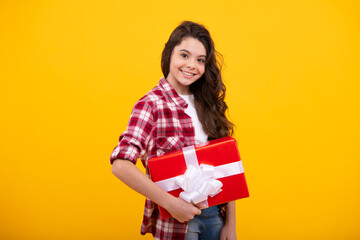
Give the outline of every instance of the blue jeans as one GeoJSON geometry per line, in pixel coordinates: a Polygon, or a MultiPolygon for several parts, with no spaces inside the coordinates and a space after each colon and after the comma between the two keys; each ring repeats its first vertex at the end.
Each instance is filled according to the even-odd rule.
{"type": "Polygon", "coordinates": [[[222,216],[220,214],[220,206],[214,206],[212,207],[201,210],[201,215],[197,215],[192,219],[189,222],[188,230],[186,236],[186,240],[220,240],[220,233],[222,229],[224,224],[222,216]]]}

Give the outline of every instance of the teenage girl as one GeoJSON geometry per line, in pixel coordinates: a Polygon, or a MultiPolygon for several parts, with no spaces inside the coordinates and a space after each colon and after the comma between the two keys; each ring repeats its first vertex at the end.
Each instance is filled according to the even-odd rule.
{"type": "Polygon", "coordinates": [[[224,100],[226,90],[221,77],[221,63],[218,58],[222,56],[215,51],[213,42],[207,29],[203,26],[193,22],[185,21],[176,28],[172,33],[162,52],[161,67],[165,78],[161,78],[158,85],[151,90],[135,104],[126,130],[120,137],[118,145],[114,149],[110,159],[113,174],[130,187],[146,197],[143,222],[141,228],[141,234],[152,233],[155,239],[185,239],[189,240],[198,239],[218,239],[225,240],[236,239],[235,214],[235,202],[230,202],[223,206],[215,206],[208,208],[203,204],[193,205],[171,195],[160,188],[149,178],[147,160],[165,153],[188,146],[231,135],[233,131],[233,124],[226,118],[225,113],[227,106],[224,100]],[[173,217],[162,221],[159,213],[157,204],[164,207],[173,217]],[[147,177],[134,165],[139,157],[147,171],[147,177]]]}

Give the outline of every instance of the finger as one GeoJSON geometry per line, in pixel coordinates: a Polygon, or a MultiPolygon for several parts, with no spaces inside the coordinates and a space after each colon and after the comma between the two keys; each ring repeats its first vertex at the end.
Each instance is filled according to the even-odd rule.
{"type": "Polygon", "coordinates": [[[198,207],[197,210],[196,215],[200,215],[201,213],[201,211],[198,207]]]}
{"type": "Polygon", "coordinates": [[[203,209],[208,207],[206,203],[199,203],[198,207],[201,209],[203,209]]]}
{"type": "Polygon", "coordinates": [[[207,201],[202,201],[204,202],[201,202],[195,205],[197,206],[197,207],[201,209],[208,208],[209,207],[207,201]]]}

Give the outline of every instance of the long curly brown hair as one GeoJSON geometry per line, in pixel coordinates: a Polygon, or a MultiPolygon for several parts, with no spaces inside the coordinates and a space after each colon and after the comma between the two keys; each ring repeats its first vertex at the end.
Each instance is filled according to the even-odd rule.
{"type": "Polygon", "coordinates": [[[165,79],[168,75],[169,71],[171,54],[175,46],[179,45],[184,38],[191,37],[200,41],[204,46],[206,50],[207,56],[205,64],[205,73],[196,81],[190,85],[190,90],[193,95],[194,93],[195,106],[199,119],[202,124],[204,130],[209,136],[209,140],[215,139],[227,136],[231,136],[233,133],[234,124],[228,120],[225,113],[228,107],[224,100],[225,98],[226,88],[222,80],[221,73],[221,69],[223,60],[222,55],[215,50],[214,43],[208,30],[202,25],[189,21],[184,21],[172,32],[167,43],[166,43],[162,53],[161,66],[165,79]]]}

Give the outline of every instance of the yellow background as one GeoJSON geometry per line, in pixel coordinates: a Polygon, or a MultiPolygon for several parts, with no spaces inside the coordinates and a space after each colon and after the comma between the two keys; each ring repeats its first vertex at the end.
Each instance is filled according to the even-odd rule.
{"type": "Polygon", "coordinates": [[[161,51],[171,32],[182,20],[192,20],[205,24],[211,32],[217,48],[225,58],[224,74],[230,117],[237,126],[236,132],[251,197],[237,201],[237,233],[239,239],[253,240],[264,239],[340,239],[345,240],[360,239],[360,173],[359,129],[360,31],[360,5],[358,1],[165,1],[0,1],[0,80],[1,123],[0,180],[0,239],[40,240],[71,239],[151,239],[150,235],[141,236],[139,232],[142,216],[144,198],[128,188],[111,174],[109,157],[127,123],[131,109],[135,102],[156,84],[161,76],[160,63],[161,51]]]}

